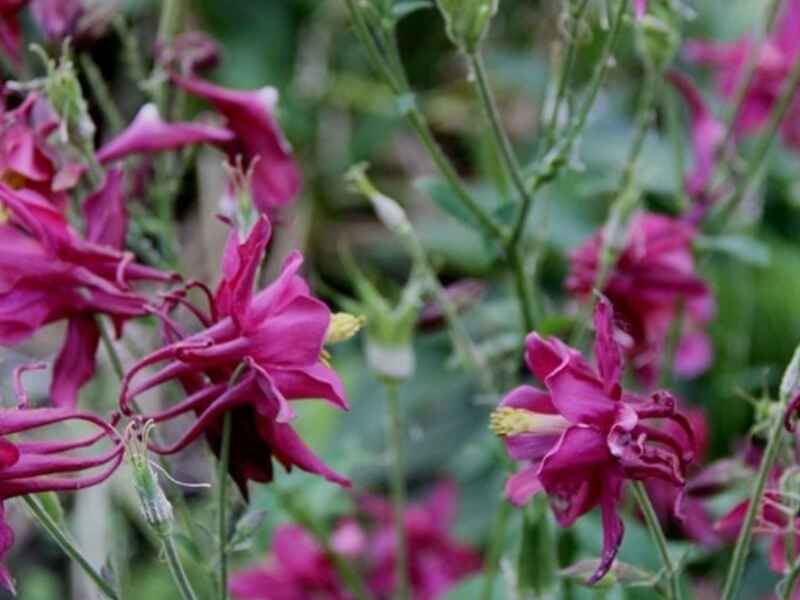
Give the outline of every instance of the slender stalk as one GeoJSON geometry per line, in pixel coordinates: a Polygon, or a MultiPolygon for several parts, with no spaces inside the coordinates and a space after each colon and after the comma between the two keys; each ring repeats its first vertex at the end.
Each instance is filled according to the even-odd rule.
{"type": "MultiPolygon", "coordinates": [[[[529,185],[532,191],[528,198],[533,198],[537,189],[554,178],[565,163],[579,134],[583,131],[589,114],[593,106],[600,88],[605,79],[612,53],[620,34],[624,17],[628,4],[628,0],[620,0],[611,28],[603,46],[597,67],[589,84],[589,90],[586,95],[574,123],[566,134],[544,158],[543,163],[529,185]]],[[[530,201],[523,204],[515,219],[509,244],[513,246],[522,235],[532,203],[530,201]]]]}
{"type": "Polygon", "coordinates": [[[789,75],[783,86],[778,100],[773,108],[764,134],[753,156],[748,161],[747,170],[728,201],[723,202],[718,221],[718,229],[723,229],[727,223],[748,193],[765,160],[767,155],[775,140],[777,132],[800,86],[800,58],[798,58],[793,65],[789,75]]]}
{"type": "Polygon", "coordinates": [[[496,578],[498,573],[500,558],[504,547],[507,529],[512,510],[511,504],[502,498],[496,515],[484,571],[484,584],[480,595],[481,600],[492,600],[496,578]]]}
{"type": "Polygon", "coordinates": [[[230,451],[232,420],[230,410],[223,416],[223,431],[217,473],[218,497],[218,525],[219,547],[219,599],[228,600],[228,566],[227,561],[228,555],[227,489],[228,483],[228,468],[230,457],[230,451]]]}
{"type": "Polygon", "coordinates": [[[632,486],[635,498],[642,512],[651,535],[661,557],[664,567],[666,571],[669,585],[668,592],[668,598],[671,600],[680,600],[681,596],[679,583],[678,572],[669,555],[667,542],[655,511],[643,483],[637,481],[632,486]]]}
{"type": "Polygon", "coordinates": [[[122,362],[111,338],[100,316],[96,314],[95,319],[96,326],[99,330],[104,347],[105,347],[115,373],[121,381],[124,377],[124,370],[122,362]]]}
{"type": "Polygon", "coordinates": [[[681,132],[681,124],[679,119],[675,93],[671,91],[664,93],[662,97],[663,107],[666,117],[669,134],[673,155],[673,164],[675,175],[676,193],[678,197],[678,204],[680,212],[684,212],[689,206],[689,201],[684,184],[684,171],[685,163],[684,142],[681,132]]]}
{"type": "Polygon", "coordinates": [[[769,430],[768,442],[756,475],[750,498],[747,512],[738,536],[723,588],[721,600],[732,600],[738,589],[739,582],[750,547],[755,521],[760,510],[769,474],[777,458],[783,427],[782,413],[778,412],[772,416],[773,422],[769,430]]]}
{"type": "Polygon", "coordinates": [[[399,395],[399,382],[385,378],[384,383],[387,397],[389,413],[389,432],[390,448],[392,455],[391,478],[392,497],[396,543],[395,578],[396,585],[394,596],[395,600],[409,600],[409,588],[407,564],[407,544],[405,526],[406,491],[405,484],[405,457],[403,439],[404,425],[399,395]]]}
{"type": "Polygon", "coordinates": [[[86,76],[90,88],[99,108],[103,115],[105,121],[108,125],[113,133],[119,133],[124,127],[124,120],[120,111],[117,106],[98,66],[92,58],[90,54],[84,52],[79,55],[80,63],[83,71],[86,76]]]}
{"type": "Polygon", "coordinates": [[[74,544],[69,537],[43,508],[34,496],[22,496],[22,500],[27,506],[36,520],[51,536],[68,557],[78,564],[104,595],[111,600],[118,600],[118,596],[111,584],[92,566],[88,560],[74,544]]]}
{"type": "Polygon", "coordinates": [[[509,250],[509,265],[511,269],[513,278],[514,286],[520,307],[523,331],[523,336],[534,329],[535,320],[534,317],[534,301],[532,288],[532,284],[525,270],[524,261],[521,251],[517,245],[509,250]]]}
{"type": "Polygon", "coordinates": [[[791,600],[795,589],[800,578],[800,560],[796,560],[793,564],[789,572],[785,578],[781,592],[781,600],[791,600]]]}
{"type": "Polygon", "coordinates": [[[167,561],[174,580],[177,586],[183,600],[197,600],[197,598],[179,557],[173,538],[171,534],[165,534],[161,539],[165,557],[167,561]]]}

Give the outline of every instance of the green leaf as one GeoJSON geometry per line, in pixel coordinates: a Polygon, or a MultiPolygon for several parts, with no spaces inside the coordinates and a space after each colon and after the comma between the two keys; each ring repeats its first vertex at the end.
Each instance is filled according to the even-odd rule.
{"type": "Polygon", "coordinates": [[[398,0],[393,6],[391,11],[395,21],[399,21],[403,18],[411,14],[420,10],[429,9],[434,7],[432,0],[398,0]]]}
{"type": "Polygon", "coordinates": [[[548,511],[545,495],[540,495],[525,509],[523,524],[523,536],[518,561],[518,584],[520,591],[532,591],[535,597],[544,597],[551,589],[555,582],[556,567],[555,556],[556,542],[548,511]]]}
{"type": "Polygon", "coordinates": [[[698,249],[723,253],[742,262],[756,266],[763,267],[770,266],[770,251],[768,246],[750,236],[738,235],[722,235],[713,237],[703,236],[698,237],[695,243],[698,249]]]}
{"type": "Polygon", "coordinates": [[[415,187],[429,195],[436,205],[446,213],[453,217],[463,224],[474,230],[481,231],[481,226],[477,220],[463,205],[456,194],[447,183],[436,177],[429,176],[420,178],[415,181],[415,187]]]}

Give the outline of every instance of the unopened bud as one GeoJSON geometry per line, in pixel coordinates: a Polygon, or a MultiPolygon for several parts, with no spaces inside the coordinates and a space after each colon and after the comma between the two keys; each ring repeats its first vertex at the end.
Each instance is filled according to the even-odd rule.
{"type": "Polygon", "coordinates": [[[149,460],[147,442],[153,423],[147,423],[140,431],[134,424],[129,430],[127,445],[127,455],[132,469],[135,487],[140,499],[143,515],[146,521],[160,537],[168,535],[171,531],[173,519],[173,509],[160,486],[149,460]]]}
{"type": "Polygon", "coordinates": [[[333,314],[326,335],[325,344],[338,344],[349,340],[355,336],[365,324],[368,319],[364,316],[356,316],[349,313],[342,312],[333,314]]]}
{"type": "Polygon", "coordinates": [[[681,44],[681,37],[679,29],[679,18],[670,8],[655,7],[650,12],[639,19],[636,39],[637,49],[645,62],[658,72],[663,71],[673,60],[681,44]]]}
{"type": "Polygon", "coordinates": [[[438,0],[438,6],[444,17],[448,36],[463,52],[472,53],[478,49],[488,30],[491,20],[497,12],[499,0],[438,0]]]}
{"type": "Polygon", "coordinates": [[[396,201],[380,192],[372,183],[366,175],[368,163],[358,163],[350,168],[344,178],[350,185],[352,190],[362,194],[370,200],[378,217],[385,226],[391,231],[402,235],[410,229],[410,223],[404,209],[396,201]]]}

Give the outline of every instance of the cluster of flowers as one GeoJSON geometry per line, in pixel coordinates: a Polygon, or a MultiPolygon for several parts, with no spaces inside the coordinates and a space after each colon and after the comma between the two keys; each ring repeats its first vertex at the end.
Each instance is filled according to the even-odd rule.
{"type": "MultiPolygon", "coordinates": [[[[480,569],[482,560],[477,552],[453,540],[447,533],[455,516],[457,495],[454,483],[447,481],[438,484],[427,501],[408,506],[405,515],[405,533],[408,547],[413,550],[409,557],[408,571],[412,597],[418,600],[432,600],[441,596],[456,582],[480,569]]],[[[295,600],[317,597],[345,600],[351,598],[324,549],[308,532],[295,524],[278,527],[273,537],[272,553],[264,565],[237,573],[232,577],[231,590],[234,596],[246,600],[269,600],[280,598],[295,600]]],[[[337,555],[356,565],[364,573],[371,594],[378,598],[391,598],[396,585],[394,580],[396,555],[393,507],[380,497],[364,496],[358,500],[360,519],[349,517],[340,521],[331,536],[330,545],[337,555]]]]}

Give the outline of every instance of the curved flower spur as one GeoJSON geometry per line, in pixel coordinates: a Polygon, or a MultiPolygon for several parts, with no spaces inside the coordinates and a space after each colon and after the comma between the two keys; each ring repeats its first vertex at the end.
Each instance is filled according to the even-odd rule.
{"type": "MultiPolygon", "coordinates": [[[[331,321],[330,308],[313,296],[298,272],[302,264],[302,255],[297,251],[289,255],[277,280],[256,294],[252,291],[271,231],[268,219],[260,217],[246,239],[242,240],[236,227],[232,226],[222,261],[223,279],[210,301],[209,315],[197,307],[192,310],[206,329],[193,335],[185,335],[163,311],[159,313],[166,331],[167,345],[142,359],[127,372],[121,387],[120,406],[123,413],[130,415],[136,398],[146,391],[172,380],[179,381],[188,395],[185,400],[162,411],[142,414],[143,418],[159,422],[187,413],[194,413],[198,418],[179,439],[169,446],[149,445],[153,451],[164,454],[178,452],[203,434],[216,453],[220,447],[223,414],[231,412],[233,430],[229,471],[246,497],[246,481],[268,482],[272,480],[273,471],[270,457],[274,456],[288,469],[295,466],[341,485],[349,485],[349,481],[326,466],[303,442],[289,424],[295,415],[290,400],[322,397],[337,408],[348,410],[343,387],[337,373],[325,364],[323,348],[331,321]],[[160,364],[164,365],[135,386],[134,379],[145,368],[160,364]]],[[[173,293],[166,301],[184,304],[190,301],[173,293]]]]}
{"type": "Polygon", "coordinates": [[[624,527],[617,513],[625,480],[659,479],[683,489],[688,465],[693,459],[694,438],[691,426],[685,416],[676,411],[676,401],[669,392],[659,391],[645,399],[626,392],[620,386],[623,367],[621,348],[614,338],[613,308],[606,298],[600,297],[594,313],[596,368],[588,363],[579,352],[555,338],[544,339],[534,332],[526,340],[526,363],[535,376],[544,383],[546,392],[525,384],[511,391],[491,417],[491,429],[503,438],[510,456],[522,464],[521,470],[508,479],[505,494],[514,505],[521,506],[542,490],[548,495],[553,513],[561,526],[568,527],[579,517],[600,505],[604,531],[601,562],[588,583],[598,582],[611,567],[622,540],[624,527]],[[671,436],[645,422],[653,419],[666,419],[675,423],[682,435],[671,436]]]}
{"type": "MultiPolygon", "coordinates": [[[[77,491],[102,483],[116,471],[124,457],[124,442],[114,428],[116,417],[110,423],[93,414],[58,408],[18,408],[14,409],[0,409],[0,560],[5,555],[13,543],[15,534],[5,522],[3,502],[9,498],[45,492],[77,491]],[[82,421],[98,429],[97,433],[72,439],[41,439],[20,441],[9,437],[17,434],[47,431],[54,426],[71,421],[82,421]],[[92,449],[105,439],[112,440],[112,448],[93,455],[75,455],[73,451],[92,449]],[[92,475],[82,472],[102,469],[92,475]],[[81,475],[71,477],[74,472],[81,475]]],[[[5,567],[0,566],[0,584],[13,592],[13,582],[5,567]]]]}

